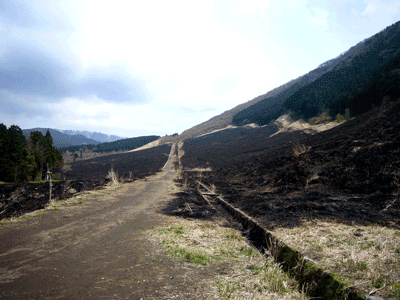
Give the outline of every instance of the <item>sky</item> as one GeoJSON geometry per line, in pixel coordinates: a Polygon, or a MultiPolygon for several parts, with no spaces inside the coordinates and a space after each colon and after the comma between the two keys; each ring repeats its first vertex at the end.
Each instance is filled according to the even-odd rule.
{"type": "Polygon", "coordinates": [[[222,0],[189,1],[185,0],[108,1],[100,0],[0,0],[0,122],[8,126],[15,124],[24,129],[38,127],[94,131],[128,137],[157,134],[161,135],[179,133],[271,90],[314,69],[320,64],[337,56],[356,44],[400,20],[400,1],[362,0],[309,0],[248,0],[244,1],[222,0]]]}

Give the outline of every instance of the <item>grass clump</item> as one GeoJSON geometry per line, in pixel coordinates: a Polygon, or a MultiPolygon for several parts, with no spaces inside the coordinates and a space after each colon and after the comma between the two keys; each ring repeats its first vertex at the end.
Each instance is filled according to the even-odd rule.
{"type": "Polygon", "coordinates": [[[110,183],[112,184],[109,184],[115,186],[120,184],[119,180],[118,179],[118,173],[114,171],[114,167],[115,166],[111,165],[111,169],[109,170],[108,177],[109,178],[111,182],[110,183]]]}
{"type": "Polygon", "coordinates": [[[48,206],[50,207],[54,210],[59,210],[60,207],[66,207],[68,206],[82,204],[85,199],[86,199],[86,195],[82,195],[62,201],[54,201],[48,206]]]}
{"type": "Polygon", "coordinates": [[[311,148],[310,146],[307,146],[299,142],[295,144],[293,148],[293,155],[296,157],[298,157],[303,154],[308,152],[311,148]]]}
{"type": "Polygon", "coordinates": [[[172,254],[178,257],[181,262],[190,262],[196,264],[202,265],[206,265],[216,258],[206,253],[201,251],[190,250],[176,246],[175,246],[168,249],[168,253],[172,254]]]}
{"type": "Polygon", "coordinates": [[[221,297],[225,299],[231,299],[238,288],[238,284],[239,283],[230,281],[226,282],[223,282],[219,280],[216,280],[216,285],[218,289],[218,291],[221,297]]]}

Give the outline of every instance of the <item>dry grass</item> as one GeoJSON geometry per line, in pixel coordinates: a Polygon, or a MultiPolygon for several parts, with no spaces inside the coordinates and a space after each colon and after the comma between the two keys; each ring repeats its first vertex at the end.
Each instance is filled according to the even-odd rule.
{"type": "Polygon", "coordinates": [[[187,191],[189,189],[188,178],[181,169],[177,171],[177,177],[181,182],[182,186],[180,187],[181,191],[187,191]]]}
{"type": "Polygon", "coordinates": [[[111,168],[108,174],[108,175],[111,180],[111,184],[109,185],[119,185],[118,175],[114,170],[113,165],[111,165],[111,168]]]}
{"type": "Polygon", "coordinates": [[[208,172],[212,171],[211,167],[206,167],[208,168],[199,168],[185,169],[185,171],[194,172],[199,172],[201,175],[201,172],[208,172]]]}
{"type": "Polygon", "coordinates": [[[303,154],[308,152],[311,148],[310,146],[307,146],[299,142],[293,146],[293,155],[296,157],[298,157],[303,154]]]}
{"type": "Polygon", "coordinates": [[[271,258],[264,257],[256,250],[247,244],[239,232],[230,228],[225,227],[222,222],[178,219],[174,218],[174,225],[158,227],[150,233],[154,242],[163,244],[164,251],[183,264],[193,264],[201,266],[209,271],[213,275],[206,278],[196,278],[196,284],[201,285],[206,293],[207,299],[306,299],[303,293],[297,291],[298,286],[297,282],[287,276],[271,258]]]}
{"type": "Polygon", "coordinates": [[[290,229],[286,228],[280,228],[272,231],[277,237],[317,263],[318,266],[334,274],[349,286],[354,286],[370,295],[378,296],[388,299],[400,299],[400,231],[376,225],[372,226],[363,226],[357,225],[351,226],[333,222],[319,222],[307,223],[300,227],[290,229]]]}

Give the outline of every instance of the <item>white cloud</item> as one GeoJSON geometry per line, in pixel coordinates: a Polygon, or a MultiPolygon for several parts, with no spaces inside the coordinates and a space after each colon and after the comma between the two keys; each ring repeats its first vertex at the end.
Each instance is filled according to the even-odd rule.
{"type": "MultiPolygon", "coordinates": [[[[308,71],[316,64],[317,60],[329,59],[345,50],[342,40],[347,38],[346,47],[350,47],[363,38],[374,33],[388,25],[391,19],[398,19],[399,3],[370,0],[342,0],[313,4],[306,0],[284,0],[278,2],[255,0],[246,1],[214,0],[193,1],[181,0],[157,0],[137,1],[113,0],[112,5],[107,0],[61,0],[57,3],[47,0],[49,13],[43,9],[39,11],[43,22],[35,23],[39,14],[34,12],[32,19],[13,18],[22,24],[12,25],[10,15],[0,16],[0,57],[5,60],[4,51],[11,45],[19,44],[25,56],[17,55],[15,61],[22,62],[22,57],[30,58],[39,65],[31,64],[38,73],[43,69],[56,70],[55,74],[66,75],[60,82],[67,86],[70,93],[61,94],[57,99],[48,97],[36,102],[30,100],[39,98],[32,95],[9,95],[8,115],[0,111],[0,119],[19,124],[25,128],[41,126],[69,129],[84,129],[128,136],[143,134],[157,134],[179,132],[204,121],[224,111],[264,93],[308,71]],[[146,101],[111,102],[111,97],[120,98],[121,85],[143,92],[146,101]],[[34,59],[24,46],[30,44],[42,50],[43,58],[52,57],[63,66],[69,66],[65,72],[58,64],[50,65],[47,59],[34,59]],[[88,76],[85,86],[91,92],[77,93],[77,86],[69,83],[88,76]],[[61,19],[58,25],[47,21],[61,19]],[[38,111],[32,107],[41,107],[38,111]]],[[[18,17],[22,9],[15,9],[15,13],[18,17]]],[[[42,91],[42,85],[32,85],[42,91]]],[[[33,4],[43,0],[31,0],[33,4]]]]}
{"type": "Polygon", "coordinates": [[[367,8],[366,6],[365,10],[360,14],[364,16],[367,15],[371,15],[373,14],[378,10],[379,6],[373,3],[367,3],[367,8]]]}
{"type": "Polygon", "coordinates": [[[287,0],[286,9],[290,12],[296,11],[297,10],[301,8],[306,6],[308,2],[308,0],[287,0]]]}
{"type": "Polygon", "coordinates": [[[329,26],[328,21],[329,11],[328,11],[325,9],[324,9],[313,7],[312,9],[311,7],[312,15],[313,16],[309,17],[309,18],[313,25],[322,27],[326,28],[329,26]]]}
{"type": "Polygon", "coordinates": [[[373,17],[379,19],[386,19],[389,17],[387,16],[392,16],[400,12],[400,1],[387,2],[381,1],[374,1],[368,0],[370,1],[364,1],[365,5],[366,3],[366,7],[364,10],[361,14],[363,16],[369,17],[373,17]]]}
{"type": "MultiPolygon", "coordinates": [[[[129,2],[129,7],[124,6],[118,1],[112,7],[108,7],[108,2],[89,2],[83,18],[84,22],[83,38],[86,43],[83,59],[89,64],[106,64],[112,56],[116,59],[125,58],[130,65],[131,69],[147,79],[147,84],[153,99],[177,104],[188,103],[196,104],[204,102],[214,102],[220,99],[211,93],[213,87],[212,83],[223,75],[232,74],[241,77],[251,75],[255,79],[247,87],[247,91],[252,90],[258,83],[272,81],[278,71],[272,65],[271,60],[263,48],[250,39],[241,35],[229,28],[222,26],[209,15],[213,0],[204,2],[200,5],[196,2],[180,1],[151,1],[129,2]],[[118,18],[113,18],[113,23],[107,21],[104,16],[113,16],[118,14],[118,18]],[[268,73],[261,71],[267,69],[272,71],[268,73]]],[[[251,7],[265,7],[267,1],[252,2],[251,7]]],[[[244,99],[242,94],[239,99],[244,99]]]]}
{"type": "Polygon", "coordinates": [[[232,14],[241,15],[245,15],[254,13],[261,12],[269,6],[269,0],[246,0],[244,1],[240,1],[240,3],[236,8],[231,11],[232,14]]]}

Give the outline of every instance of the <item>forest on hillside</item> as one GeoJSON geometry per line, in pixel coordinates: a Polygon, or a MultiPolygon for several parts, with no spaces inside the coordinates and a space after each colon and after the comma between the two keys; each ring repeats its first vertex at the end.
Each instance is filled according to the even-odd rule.
{"type": "Polygon", "coordinates": [[[301,89],[286,101],[284,109],[294,112],[297,116],[308,119],[317,115],[325,111],[333,118],[338,114],[344,114],[347,108],[350,110],[351,116],[358,116],[370,110],[371,108],[379,106],[385,101],[395,100],[400,97],[400,55],[394,59],[387,62],[383,65],[372,70],[364,69],[357,73],[352,74],[351,79],[347,76],[341,76],[341,72],[334,72],[330,73],[313,83],[313,86],[307,86],[308,91],[301,89]],[[324,81],[324,87],[320,87],[324,81]],[[328,80],[328,76],[333,77],[328,80]]]}
{"type": "Polygon", "coordinates": [[[82,152],[88,150],[99,153],[109,153],[114,151],[118,152],[119,151],[126,151],[135,149],[154,141],[161,137],[156,135],[152,135],[150,136],[144,136],[138,137],[119,140],[118,141],[101,143],[96,145],[82,145],[65,147],[61,148],[62,153],[69,152],[76,153],[82,155],[82,152]]]}
{"type": "Polygon", "coordinates": [[[19,126],[13,125],[8,128],[5,124],[0,124],[0,181],[9,182],[40,181],[45,178],[48,169],[53,172],[60,170],[63,166],[63,160],[61,152],[53,146],[53,140],[49,131],[43,136],[41,132],[37,131],[32,132],[26,140],[22,130],[19,126]]]}
{"type": "Polygon", "coordinates": [[[349,112],[351,117],[356,117],[375,107],[397,100],[400,96],[400,21],[371,37],[357,44],[338,57],[329,61],[308,73],[296,79],[296,83],[287,88],[283,86],[280,92],[275,96],[271,95],[235,114],[232,119],[232,125],[242,125],[250,123],[256,123],[261,126],[272,122],[282,115],[291,112],[295,118],[308,120],[324,114],[332,120],[349,112]]]}

